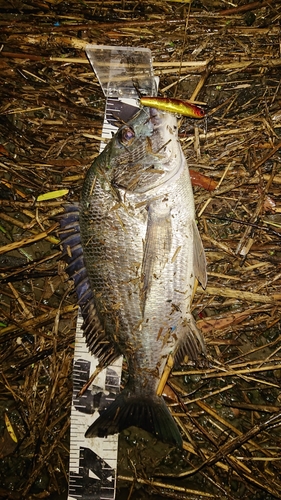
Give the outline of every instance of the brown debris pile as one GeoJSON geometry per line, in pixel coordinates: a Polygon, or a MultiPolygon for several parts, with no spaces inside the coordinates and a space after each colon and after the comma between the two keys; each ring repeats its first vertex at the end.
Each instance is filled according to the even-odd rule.
{"type": "Polygon", "coordinates": [[[86,170],[98,153],[104,106],[103,94],[83,51],[87,43],[147,47],[151,49],[162,95],[195,100],[208,106],[208,119],[197,122],[185,118],[180,120],[180,137],[190,166],[218,184],[213,192],[195,186],[195,198],[199,225],[208,260],[208,284],[205,291],[198,287],[194,300],[194,314],[207,340],[210,358],[207,368],[187,366],[170,377],[166,390],[174,414],[185,436],[184,451],[164,450],[146,437],[137,437],[129,430],[120,440],[118,498],[165,498],[266,499],[281,498],[281,410],[280,390],[281,368],[280,313],[281,297],[281,218],[280,186],[281,182],[281,65],[280,42],[281,2],[269,0],[256,2],[213,0],[186,2],[114,2],[47,0],[0,0],[0,96],[0,206],[0,298],[0,499],[66,498],[69,445],[69,422],[72,386],[71,376],[77,308],[71,282],[67,283],[58,243],[55,215],[61,211],[65,199],[77,201],[86,170]],[[38,195],[67,188],[68,196],[37,202],[38,195]]]}

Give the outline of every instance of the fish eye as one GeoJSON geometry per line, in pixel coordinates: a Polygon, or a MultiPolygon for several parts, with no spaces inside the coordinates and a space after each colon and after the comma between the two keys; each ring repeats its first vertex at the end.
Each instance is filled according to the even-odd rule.
{"type": "Polygon", "coordinates": [[[135,134],[133,129],[129,127],[125,126],[126,127],[121,128],[118,135],[118,138],[121,144],[122,144],[125,146],[129,146],[133,141],[135,137],[135,134]]]}

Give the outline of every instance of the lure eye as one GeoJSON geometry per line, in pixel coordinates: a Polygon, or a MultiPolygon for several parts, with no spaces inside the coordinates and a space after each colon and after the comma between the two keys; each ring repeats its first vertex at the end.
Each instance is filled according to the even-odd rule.
{"type": "Polygon", "coordinates": [[[206,116],[205,113],[205,111],[201,108],[199,106],[195,106],[197,107],[196,113],[198,118],[202,118],[206,116]]]}
{"type": "Polygon", "coordinates": [[[133,129],[129,127],[126,126],[122,128],[119,133],[119,142],[125,146],[129,146],[133,141],[135,137],[135,134],[133,129]]]}

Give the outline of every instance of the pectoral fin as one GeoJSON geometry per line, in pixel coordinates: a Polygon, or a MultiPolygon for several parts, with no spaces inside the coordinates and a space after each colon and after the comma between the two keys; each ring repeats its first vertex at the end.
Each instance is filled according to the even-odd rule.
{"type": "Polygon", "coordinates": [[[152,281],[153,280],[159,279],[164,268],[168,261],[171,247],[172,238],[171,217],[168,208],[166,213],[158,213],[150,206],[148,210],[148,219],[146,235],[144,245],[144,253],[142,265],[143,298],[143,303],[144,303],[148,292],[151,287],[152,281]]]}
{"type": "Polygon", "coordinates": [[[202,242],[195,220],[193,222],[193,241],[194,263],[194,274],[201,284],[204,289],[207,283],[206,259],[202,242]]]}

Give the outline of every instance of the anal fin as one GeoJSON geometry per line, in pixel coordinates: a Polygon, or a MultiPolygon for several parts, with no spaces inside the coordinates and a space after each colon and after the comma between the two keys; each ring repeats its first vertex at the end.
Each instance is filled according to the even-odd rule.
{"type": "Polygon", "coordinates": [[[181,333],[181,339],[179,342],[177,350],[174,356],[174,365],[177,369],[180,364],[184,361],[185,357],[193,361],[197,361],[200,355],[205,355],[206,351],[205,342],[201,331],[197,328],[196,323],[192,315],[188,314],[181,327],[183,331],[181,333]]]}

